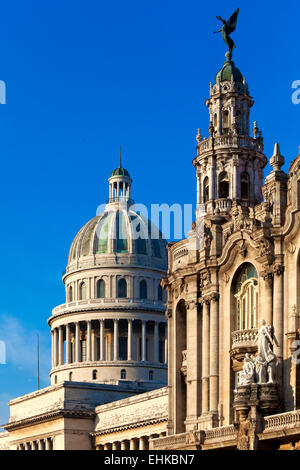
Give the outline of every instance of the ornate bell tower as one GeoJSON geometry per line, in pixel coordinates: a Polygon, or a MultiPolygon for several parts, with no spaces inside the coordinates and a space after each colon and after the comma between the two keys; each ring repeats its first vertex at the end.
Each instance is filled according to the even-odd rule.
{"type": "Polygon", "coordinates": [[[247,207],[252,207],[262,201],[261,187],[263,180],[263,170],[268,160],[263,153],[263,137],[255,121],[253,129],[253,136],[250,136],[249,127],[250,110],[254,103],[249,93],[248,86],[241,73],[232,60],[232,51],[225,54],[226,60],[222,68],[216,75],[215,83],[210,85],[210,97],[206,101],[210,116],[209,137],[204,140],[199,129],[196,139],[198,143],[197,148],[197,155],[193,162],[196,169],[197,181],[197,218],[207,214],[219,213],[226,215],[234,203],[247,207]]]}

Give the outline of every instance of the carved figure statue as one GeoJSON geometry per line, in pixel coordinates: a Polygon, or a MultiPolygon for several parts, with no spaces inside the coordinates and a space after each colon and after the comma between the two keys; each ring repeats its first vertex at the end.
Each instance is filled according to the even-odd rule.
{"type": "Polygon", "coordinates": [[[223,39],[229,50],[230,57],[232,54],[232,52],[235,47],[234,41],[231,39],[230,35],[235,31],[237,23],[237,18],[239,13],[239,9],[237,9],[233,14],[228,21],[224,20],[221,16],[217,16],[217,19],[223,23],[223,27],[219,30],[213,33],[217,33],[221,32],[222,34],[223,39]]]}
{"type": "Polygon", "coordinates": [[[259,383],[266,383],[267,379],[269,383],[275,383],[275,377],[277,361],[277,357],[273,351],[273,343],[277,344],[276,338],[275,338],[272,326],[266,324],[265,320],[261,319],[260,323],[261,325],[259,329],[255,340],[258,342],[257,370],[257,374],[260,375],[259,383]],[[266,372],[267,377],[263,377],[266,372]]]}
{"type": "Polygon", "coordinates": [[[262,384],[260,383],[266,383],[267,379],[267,364],[264,360],[261,355],[258,355],[255,359],[256,383],[262,384]]]}
{"type": "Polygon", "coordinates": [[[244,360],[243,370],[240,379],[240,385],[249,385],[255,382],[255,364],[248,353],[246,353],[244,360]]]}

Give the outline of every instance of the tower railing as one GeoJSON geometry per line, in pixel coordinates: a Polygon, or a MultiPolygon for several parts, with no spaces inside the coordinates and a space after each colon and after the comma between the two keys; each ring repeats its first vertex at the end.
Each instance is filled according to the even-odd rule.
{"type": "Polygon", "coordinates": [[[249,136],[222,135],[219,136],[209,137],[205,139],[199,143],[199,153],[211,150],[213,148],[217,149],[218,148],[232,148],[230,147],[248,149],[250,150],[263,151],[263,146],[262,141],[253,138],[249,136]]]}
{"type": "Polygon", "coordinates": [[[130,198],[125,197],[127,196],[124,196],[120,197],[113,197],[106,200],[106,204],[115,203],[126,203],[130,206],[134,204],[134,200],[130,198]]]}

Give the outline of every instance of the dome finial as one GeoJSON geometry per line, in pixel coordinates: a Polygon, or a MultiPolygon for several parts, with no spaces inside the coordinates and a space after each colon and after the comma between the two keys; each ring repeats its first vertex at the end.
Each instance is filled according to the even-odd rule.
{"type": "Polygon", "coordinates": [[[120,144],[120,148],[119,161],[119,168],[122,168],[121,161],[121,153],[122,151],[121,146],[120,144]]]}

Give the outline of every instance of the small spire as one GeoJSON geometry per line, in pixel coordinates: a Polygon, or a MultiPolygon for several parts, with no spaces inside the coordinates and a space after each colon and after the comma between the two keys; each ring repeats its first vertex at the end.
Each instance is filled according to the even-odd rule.
{"type": "Polygon", "coordinates": [[[271,157],[270,162],[271,165],[273,169],[273,171],[280,171],[282,166],[283,165],[285,161],[283,156],[281,154],[280,150],[279,143],[276,142],[274,148],[273,156],[271,157]]]}
{"type": "Polygon", "coordinates": [[[120,148],[119,161],[119,168],[123,167],[121,165],[121,146],[120,144],[120,148]]]}
{"type": "Polygon", "coordinates": [[[197,142],[200,143],[203,139],[203,137],[201,133],[201,129],[198,129],[198,132],[196,138],[197,142]]]}

